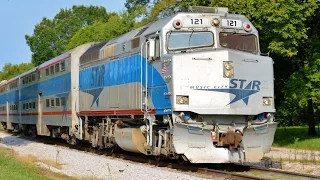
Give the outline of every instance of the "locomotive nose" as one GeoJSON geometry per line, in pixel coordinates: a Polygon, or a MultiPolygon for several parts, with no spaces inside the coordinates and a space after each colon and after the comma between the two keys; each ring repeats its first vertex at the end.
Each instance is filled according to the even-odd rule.
{"type": "Polygon", "coordinates": [[[174,81],[178,84],[174,86],[175,110],[181,110],[187,107],[192,111],[201,114],[216,114],[214,113],[222,114],[235,113],[256,115],[262,112],[274,112],[273,97],[273,63],[271,58],[266,57],[262,57],[248,53],[239,52],[231,50],[222,50],[220,51],[210,52],[198,54],[197,53],[174,56],[173,59],[174,66],[173,75],[174,81]],[[188,104],[178,103],[182,96],[188,99],[188,104]]]}

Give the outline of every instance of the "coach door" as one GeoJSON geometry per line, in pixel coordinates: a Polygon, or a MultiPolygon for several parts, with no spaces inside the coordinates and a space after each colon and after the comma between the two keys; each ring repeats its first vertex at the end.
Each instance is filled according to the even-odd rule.
{"type": "Polygon", "coordinates": [[[38,116],[37,131],[39,135],[43,135],[44,134],[43,131],[43,106],[42,93],[38,93],[38,116]]]}

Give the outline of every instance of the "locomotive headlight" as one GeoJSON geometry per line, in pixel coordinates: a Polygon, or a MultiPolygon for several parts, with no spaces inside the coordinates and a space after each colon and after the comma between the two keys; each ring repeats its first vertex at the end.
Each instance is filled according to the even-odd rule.
{"type": "Polygon", "coordinates": [[[181,104],[185,105],[189,104],[189,96],[185,96],[177,95],[176,98],[176,104],[181,104]]]}
{"type": "Polygon", "coordinates": [[[263,105],[266,106],[271,106],[272,104],[272,98],[270,97],[263,97],[263,105]]]}
{"type": "Polygon", "coordinates": [[[220,20],[218,18],[214,18],[212,21],[212,25],[217,26],[220,24],[220,20]]]}
{"type": "Polygon", "coordinates": [[[234,76],[234,69],[233,62],[231,61],[224,61],[223,64],[223,77],[228,78],[233,78],[234,76]]]}

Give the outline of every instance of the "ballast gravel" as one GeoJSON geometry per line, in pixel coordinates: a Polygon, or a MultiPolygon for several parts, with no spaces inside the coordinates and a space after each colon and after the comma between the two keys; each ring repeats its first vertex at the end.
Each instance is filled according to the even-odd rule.
{"type": "Polygon", "coordinates": [[[50,160],[62,165],[61,170],[40,162],[36,163],[41,167],[50,169],[50,170],[70,176],[78,178],[88,178],[111,179],[115,179],[119,180],[124,179],[140,180],[161,179],[186,179],[199,180],[204,178],[194,176],[171,169],[158,167],[144,164],[140,164],[130,161],[94,154],[66,148],[66,147],[44,144],[23,139],[4,132],[0,132],[0,147],[10,148],[20,155],[30,155],[42,160],[50,160]]]}

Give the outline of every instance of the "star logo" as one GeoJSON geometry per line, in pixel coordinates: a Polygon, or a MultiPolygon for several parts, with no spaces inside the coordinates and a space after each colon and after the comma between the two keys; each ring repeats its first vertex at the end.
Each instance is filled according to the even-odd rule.
{"type": "Polygon", "coordinates": [[[256,90],[242,89],[208,89],[208,91],[224,92],[227,93],[234,94],[235,96],[235,97],[230,103],[226,104],[229,105],[238,101],[241,100],[247,105],[248,105],[249,97],[250,96],[260,91],[256,90]]]}
{"type": "Polygon", "coordinates": [[[256,80],[252,81],[250,81],[244,88],[244,86],[247,81],[248,80],[240,79],[231,79],[230,82],[230,86],[213,86],[213,88],[212,88],[209,86],[191,86],[191,89],[198,90],[213,91],[217,92],[221,92],[233,94],[235,95],[234,99],[232,99],[230,103],[226,104],[229,105],[238,101],[241,100],[247,105],[248,105],[249,99],[250,96],[260,91],[260,88],[261,82],[256,80]]]}

